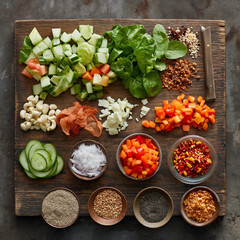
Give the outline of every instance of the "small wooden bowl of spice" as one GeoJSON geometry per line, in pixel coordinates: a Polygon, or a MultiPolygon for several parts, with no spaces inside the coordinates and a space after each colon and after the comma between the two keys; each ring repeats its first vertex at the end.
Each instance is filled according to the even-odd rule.
{"type": "Polygon", "coordinates": [[[73,146],[71,153],[69,157],[68,165],[73,175],[82,180],[86,180],[87,181],[96,179],[103,175],[107,169],[108,165],[108,154],[106,149],[101,143],[94,140],[84,140],[80,142],[73,146]]]}
{"type": "Polygon", "coordinates": [[[182,198],[180,207],[181,209],[181,214],[185,221],[190,224],[194,226],[201,227],[206,226],[210,224],[215,221],[218,216],[220,208],[220,201],[218,195],[211,189],[205,186],[199,186],[192,188],[185,193],[182,198]]]}
{"type": "Polygon", "coordinates": [[[124,217],[126,213],[127,209],[127,202],[125,197],[122,192],[121,193],[118,189],[111,187],[103,187],[94,191],[91,195],[88,202],[88,210],[90,215],[94,221],[102,225],[108,226],[116,224],[121,221],[124,217]]]}
{"type": "Polygon", "coordinates": [[[172,199],[168,192],[167,193],[164,189],[157,187],[149,187],[144,189],[138,193],[134,200],[133,207],[134,214],[138,221],[144,226],[150,228],[158,228],[164,226],[171,219],[173,212],[174,208],[174,204],[172,199]]]}
{"type": "Polygon", "coordinates": [[[44,198],[42,202],[42,216],[46,223],[55,228],[65,228],[73,224],[77,219],[79,215],[80,206],[78,197],[77,196],[74,192],[69,189],[62,187],[58,187],[60,188],[55,188],[48,192],[46,196],[44,198]]]}

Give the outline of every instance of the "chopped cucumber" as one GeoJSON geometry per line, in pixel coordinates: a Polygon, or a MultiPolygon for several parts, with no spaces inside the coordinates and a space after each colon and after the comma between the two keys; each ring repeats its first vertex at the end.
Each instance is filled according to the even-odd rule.
{"type": "Polygon", "coordinates": [[[44,43],[46,42],[42,41],[40,42],[36,45],[42,52],[43,53],[47,48],[48,50],[48,46],[44,43]]]}
{"type": "Polygon", "coordinates": [[[41,79],[41,86],[43,90],[47,90],[51,85],[50,78],[47,76],[43,77],[41,79]]]}
{"type": "Polygon", "coordinates": [[[53,38],[60,38],[61,32],[61,28],[53,28],[52,31],[53,38]]]}
{"type": "Polygon", "coordinates": [[[71,36],[72,40],[76,42],[78,42],[79,41],[81,37],[81,33],[76,29],[72,32],[71,36]]]}
{"type": "Polygon", "coordinates": [[[62,45],[58,45],[58,46],[53,47],[53,53],[57,60],[59,60],[63,58],[64,56],[62,45]]]}
{"type": "Polygon", "coordinates": [[[91,38],[88,42],[90,44],[94,46],[96,46],[98,39],[102,38],[101,37],[101,36],[97,34],[93,34],[91,38]]]}
{"type": "Polygon", "coordinates": [[[36,58],[36,55],[32,52],[31,52],[27,59],[24,63],[27,65],[30,59],[35,58],[36,58]]]}
{"type": "Polygon", "coordinates": [[[102,41],[101,47],[99,48],[107,48],[107,43],[108,43],[107,39],[104,38],[102,41]]]}
{"type": "Polygon", "coordinates": [[[84,38],[82,37],[81,36],[77,42],[78,45],[80,45],[80,44],[85,42],[84,38]]]}
{"type": "Polygon", "coordinates": [[[117,77],[115,78],[109,78],[108,84],[110,84],[117,81],[117,77]]]}
{"type": "Polygon", "coordinates": [[[39,97],[41,98],[39,99],[45,100],[47,98],[48,94],[47,92],[43,91],[41,92],[39,97]]]}
{"type": "Polygon", "coordinates": [[[53,77],[52,75],[51,82],[54,83],[56,85],[58,85],[60,81],[61,77],[62,76],[58,76],[54,75],[53,77]]]}
{"type": "Polygon", "coordinates": [[[29,37],[33,45],[37,45],[38,43],[42,41],[42,38],[37,29],[34,27],[29,35],[29,37]]]}
{"type": "Polygon", "coordinates": [[[72,87],[71,87],[70,91],[71,95],[76,95],[80,93],[81,89],[81,84],[76,84],[72,87]]]}
{"type": "Polygon", "coordinates": [[[51,50],[49,49],[45,50],[43,53],[43,57],[47,62],[51,62],[55,60],[53,59],[55,59],[51,50]]]}
{"type": "Polygon", "coordinates": [[[116,73],[110,70],[107,74],[106,76],[110,77],[108,78],[113,78],[117,77],[116,73]]]}
{"type": "Polygon", "coordinates": [[[71,38],[71,34],[67,34],[65,31],[61,36],[61,41],[65,43],[66,43],[70,42],[71,38]]]}
{"type": "Polygon", "coordinates": [[[34,85],[33,86],[33,94],[35,95],[39,95],[42,91],[41,83],[38,84],[34,85]]]}
{"type": "Polygon", "coordinates": [[[91,71],[94,67],[94,65],[95,64],[91,63],[87,65],[87,71],[91,71]]]}
{"type": "Polygon", "coordinates": [[[86,72],[86,69],[84,65],[79,62],[73,66],[74,70],[77,72],[80,77],[86,72]]]}
{"type": "Polygon", "coordinates": [[[44,56],[39,56],[36,58],[38,58],[40,65],[46,65],[48,62],[42,57],[44,56]]]}
{"type": "Polygon", "coordinates": [[[68,57],[72,65],[74,65],[78,63],[79,62],[79,58],[77,54],[72,54],[72,55],[68,57]]]}
{"type": "Polygon", "coordinates": [[[39,56],[43,53],[41,49],[37,46],[35,46],[32,50],[35,55],[38,56],[39,56]]]}
{"type": "Polygon", "coordinates": [[[97,99],[102,98],[104,94],[103,94],[102,90],[101,92],[97,92],[96,95],[97,99]]]}
{"type": "Polygon", "coordinates": [[[91,101],[97,100],[97,95],[95,93],[91,93],[90,95],[89,93],[88,100],[91,101]]]}
{"type": "Polygon", "coordinates": [[[96,63],[107,64],[108,59],[108,55],[103,53],[95,53],[94,56],[94,62],[96,63]]]}
{"type": "Polygon", "coordinates": [[[68,51],[64,51],[64,54],[68,57],[72,55],[72,52],[67,50],[68,51]]]}
{"type": "Polygon", "coordinates": [[[54,38],[52,41],[52,45],[55,46],[59,45],[60,43],[60,38],[54,38]]]}
{"type": "Polygon", "coordinates": [[[86,90],[84,88],[76,97],[81,101],[83,101],[87,98],[88,94],[86,90]]]}
{"type": "Polygon", "coordinates": [[[52,43],[49,37],[47,37],[43,40],[44,42],[48,47],[48,48],[52,48],[52,43]]]}
{"type": "Polygon", "coordinates": [[[109,53],[109,49],[107,48],[99,48],[98,51],[100,53],[105,53],[105,54],[109,53]]]}
{"type": "Polygon", "coordinates": [[[70,44],[63,44],[62,47],[63,47],[63,51],[71,51],[72,53],[72,49],[70,44]]]}
{"type": "Polygon", "coordinates": [[[88,25],[79,25],[79,30],[81,34],[84,38],[85,39],[87,40],[91,38],[92,36],[93,31],[93,27],[88,25]]]}
{"type": "Polygon", "coordinates": [[[49,66],[48,71],[48,75],[53,75],[57,74],[57,66],[55,64],[51,63],[49,66]]]}
{"type": "Polygon", "coordinates": [[[87,82],[86,85],[86,89],[88,93],[88,94],[93,93],[92,84],[91,82],[87,82]]]}
{"type": "Polygon", "coordinates": [[[47,164],[46,160],[42,155],[35,152],[33,156],[30,161],[31,165],[32,168],[36,171],[42,171],[46,169],[47,168],[47,164]]]}
{"type": "Polygon", "coordinates": [[[75,54],[77,53],[77,46],[76,45],[72,45],[72,53],[75,54]]]}
{"type": "Polygon", "coordinates": [[[22,166],[24,169],[24,170],[29,171],[28,161],[27,158],[25,149],[23,149],[20,154],[19,157],[19,161],[22,166]]]}
{"type": "Polygon", "coordinates": [[[94,92],[98,92],[102,91],[103,87],[100,85],[93,85],[93,87],[92,87],[94,92]]]}

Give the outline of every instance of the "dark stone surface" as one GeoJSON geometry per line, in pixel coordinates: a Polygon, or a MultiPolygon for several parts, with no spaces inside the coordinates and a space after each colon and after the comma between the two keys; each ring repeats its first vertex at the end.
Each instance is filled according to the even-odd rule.
{"type": "Polygon", "coordinates": [[[39,1],[33,0],[20,0],[16,1],[2,0],[0,4],[0,31],[1,35],[0,54],[0,79],[1,83],[0,106],[0,120],[1,124],[0,133],[1,144],[0,149],[0,239],[22,239],[26,240],[45,239],[150,239],[212,239],[228,239],[232,240],[240,239],[240,180],[239,175],[240,163],[239,159],[240,151],[240,83],[239,79],[240,71],[240,28],[240,5],[239,0],[203,0],[199,1],[195,0],[178,1],[174,0],[162,1],[145,0],[139,1],[135,0],[129,1],[112,0],[98,1],[89,0],[83,1],[70,0],[66,1],[60,0],[39,1]],[[142,227],[134,217],[128,217],[116,226],[106,227],[99,226],[90,219],[81,217],[72,227],[62,230],[56,230],[45,224],[41,217],[14,217],[14,191],[13,172],[14,150],[14,68],[13,59],[14,33],[14,19],[52,19],[68,18],[160,18],[221,19],[226,20],[226,41],[227,51],[226,55],[227,107],[226,171],[227,179],[227,213],[225,217],[219,218],[212,225],[202,229],[194,228],[184,222],[181,217],[174,217],[164,228],[151,230],[142,227]]]}

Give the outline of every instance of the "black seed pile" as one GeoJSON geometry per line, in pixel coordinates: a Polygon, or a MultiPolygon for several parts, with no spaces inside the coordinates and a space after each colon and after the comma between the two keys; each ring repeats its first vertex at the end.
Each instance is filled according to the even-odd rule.
{"type": "Polygon", "coordinates": [[[167,198],[162,194],[158,192],[149,192],[141,198],[139,208],[141,216],[148,222],[153,223],[162,221],[166,216],[168,212],[169,208],[169,204],[167,198]]]}

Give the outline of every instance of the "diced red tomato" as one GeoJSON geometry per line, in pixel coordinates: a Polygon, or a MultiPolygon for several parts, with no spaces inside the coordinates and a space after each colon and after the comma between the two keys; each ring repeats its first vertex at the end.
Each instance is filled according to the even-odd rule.
{"type": "Polygon", "coordinates": [[[42,76],[46,74],[47,73],[47,69],[45,65],[40,65],[40,75],[42,76]]]}
{"type": "Polygon", "coordinates": [[[82,77],[84,79],[89,81],[93,80],[93,76],[91,75],[89,71],[87,71],[87,73],[86,71],[82,77]]]}
{"type": "Polygon", "coordinates": [[[33,77],[26,69],[25,67],[21,73],[27,77],[29,78],[33,78],[33,77]]]}
{"type": "Polygon", "coordinates": [[[105,64],[100,67],[100,71],[106,75],[108,73],[110,69],[110,65],[106,64],[105,64]]]}
{"type": "Polygon", "coordinates": [[[34,58],[30,59],[27,65],[29,69],[34,70],[32,69],[37,69],[39,73],[40,71],[40,67],[41,69],[40,64],[38,58],[34,58]]]}
{"type": "Polygon", "coordinates": [[[94,76],[92,75],[97,74],[101,75],[101,70],[99,68],[95,67],[91,70],[91,75],[94,76]]]}

